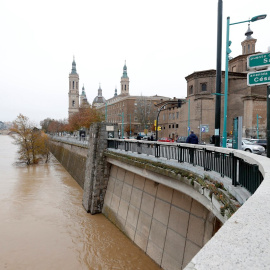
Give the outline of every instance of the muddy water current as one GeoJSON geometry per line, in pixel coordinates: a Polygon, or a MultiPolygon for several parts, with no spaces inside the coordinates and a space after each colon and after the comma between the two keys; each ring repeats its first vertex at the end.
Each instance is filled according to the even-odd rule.
{"type": "Polygon", "coordinates": [[[92,216],[86,213],[82,206],[82,189],[56,160],[52,159],[49,164],[26,166],[15,164],[17,147],[9,136],[0,135],[0,269],[17,270],[21,269],[25,270],[30,269],[38,270],[85,269],[160,269],[157,265],[101,214],[92,216]]]}

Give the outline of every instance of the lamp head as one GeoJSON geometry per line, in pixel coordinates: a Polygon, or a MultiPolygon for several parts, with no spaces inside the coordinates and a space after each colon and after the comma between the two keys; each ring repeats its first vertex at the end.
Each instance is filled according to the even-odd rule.
{"type": "Polygon", "coordinates": [[[253,22],[259,20],[265,19],[267,15],[265,14],[261,15],[259,15],[252,17],[253,18],[249,21],[253,22]]]}

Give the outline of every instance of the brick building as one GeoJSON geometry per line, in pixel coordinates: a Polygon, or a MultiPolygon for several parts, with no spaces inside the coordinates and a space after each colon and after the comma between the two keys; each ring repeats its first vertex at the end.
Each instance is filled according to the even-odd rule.
{"type": "Polygon", "coordinates": [[[118,123],[119,136],[121,134],[123,129],[123,136],[128,136],[136,134],[141,132],[150,133],[153,125],[156,118],[157,110],[156,104],[160,103],[161,100],[168,100],[168,97],[154,96],[134,96],[130,95],[129,78],[127,74],[127,67],[125,62],[123,69],[123,74],[120,82],[121,92],[118,96],[116,88],[113,97],[106,100],[102,96],[102,91],[100,87],[98,95],[94,100],[92,106],[96,107],[96,109],[104,114],[107,122],[112,123],[118,123]]]}
{"type": "MultiPolygon", "coordinates": [[[[210,137],[214,134],[215,126],[215,116],[216,70],[211,69],[202,71],[195,72],[185,77],[187,84],[187,91],[186,98],[183,102],[181,108],[167,106],[166,110],[162,111],[159,118],[159,123],[161,130],[159,133],[159,137],[167,136],[173,138],[180,136],[188,136],[188,126],[192,130],[199,136],[201,140],[209,141],[210,137]]],[[[257,133],[257,113],[260,117],[259,122],[259,131],[260,137],[265,137],[266,131],[266,85],[247,87],[247,56],[255,53],[256,40],[251,36],[253,33],[248,25],[248,29],[245,34],[246,38],[242,43],[242,54],[230,60],[229,65],[228,99],[227,116],[227,133],[229,137],[233,129],[233,118],[239,116],[243,116],[243,137],[254,137],[257,133]]],[[[223,131],[223,123],[224,97],[221,98],[221,116],[220,135],[223,131]]],[[[224,84],[225,72],[222,72],[222,92],[224,95],[224,84]]],[[[164,102],[159,104],[160,107],[164,102]]]]}

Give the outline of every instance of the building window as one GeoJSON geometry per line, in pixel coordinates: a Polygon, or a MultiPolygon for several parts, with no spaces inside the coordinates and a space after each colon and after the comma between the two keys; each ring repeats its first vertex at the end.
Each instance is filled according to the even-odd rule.
{"type": "Polygon", "coordinates": [[[76,82],[76,89],[78,89],[78,82],[76,82]]]}
{"type": "Polygon", "coordinates": [[[179,112],[176,113],[176,117],[178,120],[179,116],[179,112]]]}
{"type": "Polygon", "coordinates": [[[173,123],[172,128],[174,128],[174,124],[173,123]]]}
{"type": "Polygon", "coordinates": [[[174,120],[175,118],[175,114],[173,112],[172,117],[174,120]]]}
{"type": "Polygon", "coordinates": [[[126,90],[126,84],[125,86],[125,92],[126,90]]]}
{"type": "Polygon", "coordinates": [[[201,86],[201,91],[207,91],[207,84],[206,83],[202,83],[201,86]]]}
{"type": "Polygon", "coordinates": [[[248,53],[250,53],[250,45],[248,43],[248,53]]]}
{"type": "Polygon", "coordinates": [[[171,128],[171,125],[169,125],[169,128],[171,128]]]}
{"type": "Polygon", "coordinates": [[[190,95],[193,94],[193,86],[192,84],[189,88],[189,93],[190,95]]]}
{"type": "Polygon", "coordinates": [[[176,124],[176,128],[178,128],[178,124],[176,124]]]}
{"type": "Polygon", "coordinates": [[[233,66],[232,68],[232,72],[236,72],[236,66],[233,66]]]}
{"type": "Polygon", "coordinates": [[[73,88],[74,90],[75,83],[73,80],[73,88]]]}
{"type": "Polygon", "coordinates": [[[75,104],[75,100],[72,101],[72,105],[74,108],[75,104]]]}

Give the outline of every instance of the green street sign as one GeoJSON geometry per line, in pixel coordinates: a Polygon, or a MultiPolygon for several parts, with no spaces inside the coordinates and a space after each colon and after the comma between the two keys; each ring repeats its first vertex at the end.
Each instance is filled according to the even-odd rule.
{"type": "Polygon", "coordinates": [[[258,54],[248,56],[247,61],[248,68],[262,67],[265,66],[270,65],[270,52],[266,53],[258,54]]]}
{"type": "Polygon", "coordinates": [[[266,84],[270,84],[270,70],[266,70],[264,71],[252,72],[248,73],[247,78],[247,85],[250,86],[266,84]]]}

